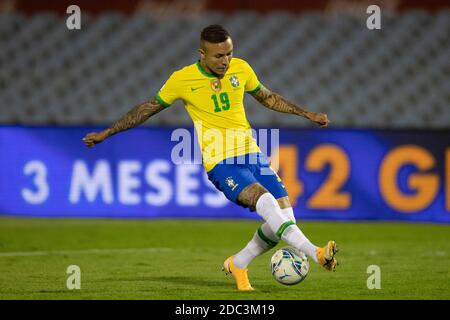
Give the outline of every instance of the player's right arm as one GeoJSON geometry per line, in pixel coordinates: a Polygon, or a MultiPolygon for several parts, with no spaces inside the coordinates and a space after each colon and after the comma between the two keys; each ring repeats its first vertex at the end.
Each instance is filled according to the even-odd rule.
{"type": "Polygon", "coordinates": [[[92,147],[96,144],[101,143],[102,141],[115,134],[135,127],[143,123],[151,117],[159,112],[164,109],[164,108],[156,98],[152,99],[136,106],[126,113],[122,118],[115,122],[108,128],[100,132],[92,132],[87,134],[83,139],[87,147],[92,147]]]}

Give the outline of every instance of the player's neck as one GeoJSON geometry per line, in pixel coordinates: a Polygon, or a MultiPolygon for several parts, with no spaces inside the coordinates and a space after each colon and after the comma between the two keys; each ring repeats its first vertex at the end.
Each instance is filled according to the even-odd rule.
{"type": "Polygon", "coordinates": [[[219,75],[215,73],[209,68],[207,66],[204,62],[204,61],[200,59],[200,65],[205,72],[210,74],[218,78],[219,78],[219,79],[224,77],[224,75],[219,75]]]}

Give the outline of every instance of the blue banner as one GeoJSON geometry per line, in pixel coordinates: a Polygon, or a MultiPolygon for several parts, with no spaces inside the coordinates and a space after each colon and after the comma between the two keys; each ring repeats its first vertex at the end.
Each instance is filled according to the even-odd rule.
{"type": "MultiPolygon", "coordinates": [[[[180,142],[179,135],[174,135],[174,129],[162,128],[137,128],[114,136],[91,149],[86,148],[81,139],[86,133],[100,128],[76,127],[63,128],[53,127],[8,127],[0,127],[0,215],[59,217],[201,218],[261,218],[255,213],[229,202],[208,180],[201,164],[178,164],[173,162],[173,154],[180,142]]],[[[367,220],[402,220],[450,223],[450,131],[303,129],[279,129],[279,153],[272,152],[271,163],[283,180],[298,219],[367,220]]],[[[187,142],[196,148],[193,153],[198,154],[196,143],[193,139],[187,142]]],[[[192,136],[192,129],[181,129],[192,136]]]]}

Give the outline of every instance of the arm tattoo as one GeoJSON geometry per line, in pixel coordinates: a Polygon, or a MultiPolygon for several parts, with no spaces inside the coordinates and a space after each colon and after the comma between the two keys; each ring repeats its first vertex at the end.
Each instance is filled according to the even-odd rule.
{"type": "Polygon", "coordinates": [[[154,97],[152,100],[143,103],[136,106],[129,111],[119,120],[114,123],[108,130],[110,135],[133,128],[143,123],[149,118],[164,109],[154,97]]]}
{"type": "Polygon", "coordinates": [[[261,85],[261,89],[257,92],[252,94],[254,98],[264,106],[268,108],[279,112],[295,114],[309,119],[309,112],[290,102],[283,97],[278,94],[271,91],[261,85]]]}

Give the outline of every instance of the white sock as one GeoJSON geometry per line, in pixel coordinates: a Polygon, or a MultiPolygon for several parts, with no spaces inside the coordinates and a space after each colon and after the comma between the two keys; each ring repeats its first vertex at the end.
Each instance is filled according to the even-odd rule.
{"type": "Polygon", "coordinates": [[[277,245],[279,241],[277,237],[272,231],[266,222],[261,225],[255,233],[253,237],[243,249],[233,256],[233,261],[236,266],[241,269],[247,268],[251,261],[256,257],[263,254],[271,249],[277,245]]]}
{"type": "Polygon", "coordinates": [[[267,192],[260,196],[256,204],[256,211],[264,220],[267,223],[274,234],[277,234],[277,232],[282,231],[280,228],[285,223],[290,221],[282,212],[280,207],[277,201],[273,195],[267,192]]]}
{"type": "Polygon", "coordinates": [[[317,263],[318,261],[316,254],[317,247],[312,244],[309,240],[303,233],[296,225],[291,225],[286,229],[282,235],[282,240],[283,240],[294,247],[302,251],[317,263]]]}
{"type": "MultiPolygon", "coordinates": [[[[256,206],[256,210],[263,218],[267,222],[273,233],[290,245],[304,252],[317,263],[316,251],[317,247],[312,244],[305,236],[295,223],[284,215],[276,199],[269,193],[264,193],[258,200],[256,206]],[[294,224],[289,225],[289,221],[294,224]]],[[[293,210],[291,213],[288,207],[285,213],[293,216],[293,210]]]]}
{"type": "MultiPolygon", "coordinates": [[[[304,252],[316,262],[317,262],[316,251],[317,247],[312,244],[306,237],[301,230],[297,227],[297,228],[288,227],[285,231],[282,237],[286,242],[285,238],[289,238],[289,241],[296,243],[295,247],[304,252]]],[[[296,222],[296,221],[292,207],[282,209],[283,214],[288,217],[291,221],[296,222]]]]}
{"type": "Polygon", "coordinates": [[[246,268],[254,258],[268,251],[276,245],[278,241],[265,222],[255,233],[253,237],[243,249],[233,256],[233,262],[237,268],[241,269],[246,268]]]}
{"type": "MultiPolygon", "coordinates": [[[[247,268],[251,261],[256,257],[268,251],[275,246],[279,240],[266,221],[255,233],[253,237],[243,249],[233,256],[233,262],[239,269],[247,268]]],[[[315,251],[316,247],[312,245],[299,229],[301,234],[306,241],[303,241],[300,250],[304,251],[308,255],[312,254],[312,258],[316,261],[315,251]]],[[[292,207],[281,209],[282,215],[295,223],[296,221],[292,207]]],[[[284,233],[289,233],[287,229],[291,229],[289,226],[284,233]]]]}

